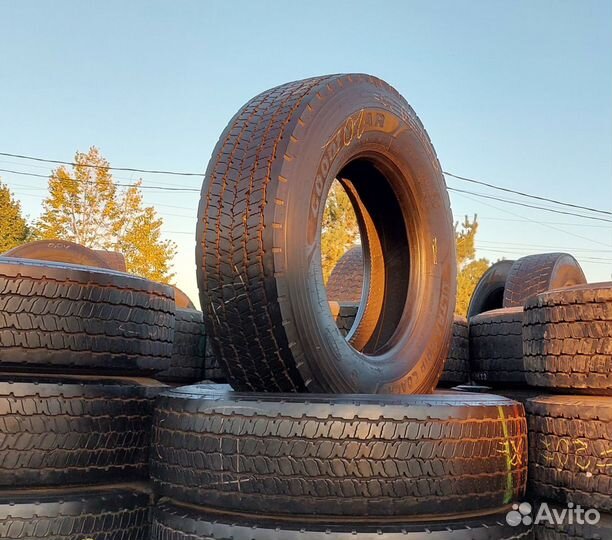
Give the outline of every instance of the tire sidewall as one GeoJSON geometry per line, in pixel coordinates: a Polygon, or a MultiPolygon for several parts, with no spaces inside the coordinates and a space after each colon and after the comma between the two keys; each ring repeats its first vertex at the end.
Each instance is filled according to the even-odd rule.
{"type": "Polygon", "coordinates": [[[289,346],[310,390],[357,392],[428,392],[435,386],[448,350],[454,308],[456,264],[453,226],[445,183],[434,151],[417,117],[400,96],[377,80],[366,79],[357,83],[342,86],[328,97],[303,110],[300,121],[296,123],[284,157],[274,178],[279,178],[271,201],[273,230],[273,260],[283,320],[292,322],[287,328],[289,346]],[[364,355],[352,348],[339,333],[329,310],[320,266],[320,228],[327,192],[340,169],[357,156],[375,157],[405,179],[402,184],[393,186],[404,213],[410,213],[407,233],[411,247],[411,271],[408,297],[402,318],[387,350],[375,357],[364,355]]]}

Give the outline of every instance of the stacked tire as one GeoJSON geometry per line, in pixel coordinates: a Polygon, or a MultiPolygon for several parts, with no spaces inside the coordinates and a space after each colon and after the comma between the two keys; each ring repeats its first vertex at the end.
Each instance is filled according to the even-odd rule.
{"type": "Polygon", "coordinates": [[[196,253],[198,282],[207,336],[230,386],[202,384],[164,391],[156,406],[150,470],[157,502],[153,515],[153,540],[232,538],[262,539],[408,537],[505,539],[529,537],[529,525],[509,526],[504,517],[509,507],[523,498],[527,474],[526,422],[522,405],[506,397],[434,392],[451,344],[456,277],[453,222],[441,169],[421,123],[404,99],[384,82],[366,75],[329,75],[286,84],[260,94],[238,111],[220,138],[207,169],[199,211],[196,253]],[[360,299],[348,313],[341,311],[348,301],[325,294],[318,247],[325,197],[333,179],[339,179],[351,200],[360,226],[363,267],[360,299]]]}
{"type": "Polygon", "coordinates": [[[565,538],[569,536],[589,538],[606,538],[610,535],[612,519],[612,346],[612,283],[597,283],[549,291],[531,298],[526,302],[523,329],[524,358],[527,382],[551,393],[527,400],[530,448],[530,492],[535,501],[590,511],[592,520],[577,524],[545,525],[538,534],[543,538],[565,538]]]}
{"type": "Polygon", "coordinates": [[[515,261],[501,261],[493,265],[482,277],[475,290],[468,309],[469,319],[470,358],[472,379],[477,384],[489,386],[499,392],[508,393],[522,399],[533,392],[532,385],[527,383],[527,374],[523,359],[523,335],[524,303],[538,293],[585,283],[586,279],[579,264],[571,255],[563,253],[548,253],[527,256],[515,261]]]}
{"type": "Polygon", "coordinates": [[[0,257],[0,515],[0,537],[10,539],[58,538],[67,539],[102,538],[108,540],[139,540],[147,537],[150,492],[147,486],[149,445],[154,398],[166,386],[150,378],[167,364],[171,354],[174,325],[174,295],[169,287],[111,270],[47,261],[0,257]]]}

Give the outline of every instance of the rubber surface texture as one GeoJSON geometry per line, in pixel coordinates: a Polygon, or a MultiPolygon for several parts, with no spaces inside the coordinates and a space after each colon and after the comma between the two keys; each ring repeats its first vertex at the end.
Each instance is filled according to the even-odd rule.
{"type": "Polygon", "coordinates": [[[282,395],[235,393],[222,385],[201,385],[175,389],[162,394],[157,403],[151,457],[151,473],[157,493],[184,502],[240,512],[269,513],[273,508],[278,514],[368,517],[440,515],[497,509],[521,497],[524,491],[527,469],[527,434],[523,406],[506,398],[484,394],[472,395],[447,391],[426,396],[308,395],[286,394],[282,395]]]}
{"type": "Polygon", "coordinates": [[[354,303],[359,304],[361,300],[364,276],[364,264],[362,250],[361,246],[355,246],[348,250],[340,259],[332,271],[326,285],[327,295],[329,301],[335,301],[341,303],[354,303]]]}
{"type": "Polygon", "coordinates": [[[465,383],[470,379],[470,357],[468,327],[467,318],[455,315],[453,323],[451,343],[448,356],[445,363],[439,383],[440,386],[447,386],[465,383]]]}
{"type": "Polygon", "coordinates": [[[572,393],[612,394],[612,282],[583,285],[543,293],[528,301],[525,310],[523,332],[523,350],[527,382],[534,386],[564,389],[572,393]]]}
{"type": "Polygon", "coordinates": [[[37,376],[37,383],[25,377],[1,375],[0,384],[0,488],[15,486],[45,486],[113,482],[147,478],[152,416],[155,397],[166,386],[151,380],[108,380],[82,382],[75,378],[37,376]]]}
{"type": "Polygon", "coordinates": [[[144,486],[117,485],[94,488],[30,491],[0,492],[0,538],[7,540],[144,540],[149,539],[149,505],[150,495],[144,486]]]}
{"type": "Polygon", "coordinates": [[[470,321],[470,350],[473,379],[479,383],[501,388],[509,385],[526,386],[525,370],[523,363],[523,347],[522,336],[523,308],[503,308],[485,312],[475,316],[470,321]]]}
{"type": "Polygon", "coordinates": [[[568,502],[609,512],[612,508],[612,398],[589,396],[540,396],[526,401],[529,426],[529,475],[530,491],[538,498],[556,501],[564,505],[568,502]]]}
{"type": "Polygon", "coordinates": [[[452,217],[444,179],[431,142],[414,111],[394,89],[379,79],[361,74],[323,76],[289,83],[266,91],[249,101],[231,120],[215,148],[205,176],[198,214],[196,257],[200,298],[213,348],[231,384],[237,389],[280,392],[381,393],[424,393],[435,388],[448,347],[456,288],[456,259],[452,217]],[[350,344],[340,334],[329,311],[320,262],[320,228],[326,194],[338,174],[358,210],[362,242],[370,246],[369,264],[382,270],[367,274],[380,285],[363,303],[364,311],[350,344]],[[411,265],[413,273],[409,284],[406,265],[411,265]],[[398,227],[398,220],[404,220],[407,227],[398,227]]]}
{"type": "Polygon", "coordinates": [[[157,505],[153,512],[152,540],[319,540],[323,539],[336,540],[371,540],[375,538],[390,540],[525,540],[532,538],[530,528],[520,525],[512,528],[506,523],[504,515],[428,524],[388,523],[375,525],[357,524],[332,525],[328,524],[305,523],[293,524],[268,518],[249,519],[204,512],[178,505],[168,500],[157,505]]]}
{"type": "Polygon", "coordinates": [[[171,354],[174,328],[174,297],[171,287],[130,275],[109,270],[59,263],[0,257],[0,369],[117,374],[148,374],[165,368],[171,354]]]}
{"type": "Polygon", "coordinates": [[[192,383],[206,379],[205,368],[206,336],[202,312],[190,309],[181,309],[177,308],[175,314],[175,327],[172,354],[168,368],[156,374],[156,379],[167,382],[177,382],[192,383]]]}
{"type": "Polygon", "coordinates": [[[508,274],[504,292],[503,307],[522,307],[529,298],[535,295],[549,290],[587,283],[580,265],[573,256],[565,253],[546,253],[523,257],[514,262],[508,274]]]}

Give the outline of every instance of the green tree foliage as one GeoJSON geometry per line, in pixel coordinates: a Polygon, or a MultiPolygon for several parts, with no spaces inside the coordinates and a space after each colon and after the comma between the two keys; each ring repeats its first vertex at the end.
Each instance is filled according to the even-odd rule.
{"type": "Polygon", "coordinates": [[[334,181],[329,192],[324,211],[321,235],[321,253],[324,282],[326,283],[331,272],[343,254],[357,243],[359,236],[358,223],[350,200],[344,189],[338,181],[334,181]]]}
{"type": "Polygon", "coordinates": [[[0,182],[0,253],[3,253],[28,241],[30,234],[30,228],[25,218],[23,217],[20,203],[15,199],[7,186],[0,182]]]}
{"type": "Polygon", "coordinates": [[[478,228],[477,216],[475,216],[471,222],[466,215],[464,222],[455,224],[455,229],[457,260],[457,295],[455,312],[460,315],[466,316],[470,300],[473,292],[479,280],[490,265],[490,262],[484,258],[476,259],[475,239],[478,228]]]}
{"type": "Polygon", "coordinates": [[[43,202],[43,212],[37,224],[37,238],[42,239],[60,239],[72,241],[94,249],[118,251],[125,255],[128,272],[157,281],[168,282],[173,276],[170,271],[172,260],[176,252],[176,246],[173,242],[161,239],[161,228],[163,221],[153,208],[144,205],[139,182],[123,190],[118,189],[109,168],[109,164],[96,147],[91,147],[87,153],[76,152],[74,160],[75,165],[69,169],[63,166],[53,171],[48,183],[49,194],[43,202]]]}

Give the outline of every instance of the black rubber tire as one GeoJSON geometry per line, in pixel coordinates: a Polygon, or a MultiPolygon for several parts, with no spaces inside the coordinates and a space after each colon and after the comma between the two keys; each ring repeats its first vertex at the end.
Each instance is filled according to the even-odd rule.
{"type": "MultiPolygon", "coordinates": [[[[570,524],[567,519],[561,524],[555,525],[547,523],[542,523],[534,527],[535,537],[538,540],[581,540],[585,539],[592,540],[608,540],[612,538],[612,515],[608,514],[600,513],[600,519],[598,523],[594,525],[586,523],[580,524],[574,523],[570,524]]],[[[555,509],[558,513],[568,509],[549,504],[551,511],[555,509]]]]}
{"type": "Polygon", "coordinates": [[[175,314],[175,328],[172,354],[168,368],[156,374],[156,379],[166,382],[173,382],[191,383],[201,381],[207,378],[205,371],[206,337],[202,312],[195,310],[177,308],[175,314]]]}
{"type": "Polygon", "coordinates": [[[407,102],[391,86],[371,76],[350,74],[319,77],[285,84],[267,91],[249,101],[230,122],[214,150],[205,176],[198,214],[196,254],[198,283],[208,334],[215,337],[213,346],[231,385],[241,390],[349,393],[428,393],[436,386],[448,348],[455,299],[456,271],[454,228],[443,173],[424,128],[407,102]],[[320,229],[326,195],[335,177],[343,183],[356,210],[366,265],[366,293],[354,328],[347,341],[338,330],[328,307],[320,260],[320,229]]]}
{"type": "Polygon", "coordinates": [[[504,387],[509,385],[526,386],[526,374],[523,363],[523,346],[522,337],[523,309],[519,307],[497,309],[479,314],[470,319],[470,350],[473,381],[495,387],[504,387]]]}
{"type": "Polygon", "coordinates": [[[523,307],[527,299],[537,294],[554,289],[563,288],[586,283],[586,279],[580,265],[573,256],[565,253],[546,253],[523,257],[514,262],[508,274],[504,292],[503,307],[523,307]]]}
{"type": "Polygon", "coordinates": [[[165,500],[156,506],[153,511],[151,540],[351,540],[370,540],[374,538],[380,538],[392,540],[420,540],[424,538],[435,540],[525,540],[532,538],[530,528],[522,525],[511,527],[505,522],[505,515],[499,514],[486,517],[443,522],[431,522],[423,524],[386,521],[377,525],[353,523],[347,523],[335,525],[328,523],[305,522],[293,523],[268,517],[256,517],[226,516],[203,509],[199,510],[187,507],[165,500]]]}
{"type": "Polygon", "coordinates": [[[82,245],[73,242],[62,240],[41,240],[27,243],[16,247],[2,254],[1,257],[6,257],[24,259],[29,259],[81,265],[99,268],[113,269],[111,265],[100,251],[91,249],[82,245]]]}
{"type": "Polygon", "coordinates": [[[82,381],[75,377],[63,376],[38,376],[34,378],[16,375],[0,375],[0,488],[14,487],[106,483],[147,478],[152,418],[155,398],[166,386],[153,380],[141,379],[106,379],[82,381]]]}
{"type": "Polygon", "coordinates": [[[171,287],[134,276],[109,270],[59,263],[0,257],[0,369],[5,370],[22,370],[141,375],[154,373],[165,368],[171,355],[174,326],[174,297],[171,287]]]}
{"type": "Polygon", "coordinates": [[[205,356],[205,379],[211,381],[218,383],[227,383],[227,376],[220,365],[211,343],[211,338],[207,339],[207,344],[205,356]]]}
{"type": "Polygon", "coordinates": [[[15,490],[11,492],[0,491],[0,538],[8,540],[144,540],[149,538],[149,528],[150,494],[144,484],[108,486],[36,490],[15,490]]]}
{"type": "Polygon", "coordinates": [[[612,394],[612,282],[583,285],[543,293],[529,300],[525,308],[523,331],[523,351],[527,382],[533,386],[561,389],[575,393],[612,394]]]}
{"type": "Polygon", "coordinates": [[[612,398],[589,396],[540,396],[526,401],[529,426],[529,478],[530,490],[535,497],[564,503],[571,502],[582,506],[612,512],[612,398]]]}
{"type": "Polygon", "coordinates": [[[468,319],[480,313],[496,309],[502,308],[506,281],[510,270],[514,262],[510,260],[503,260],[495,263],[485,272],[479,281],[471,297],[468,309],[468,319]]]}
{"type": "Polygon", "coordinates": [[[468,329],[468,323],[467,318],[455,315],[453,323],[451,343],[448,356],[446,360],[442,374],[439,381],[439,386],[451,386],[468,382],[471,376],[470,369],[470,359],[468,329]]]}
{"type": "Polygon", "coordinates": [[[157,402],[151,457],[151,474],[157,494],[187,503],[204,505],[229,511],[267,513],[272,509],[282,514],[366,517],[462,514],[495,510],[522,496],[527,475],[526,422],[522,405],[499,396],[461,394],[448,391],[426,396],[308,395],[291,394],[235,393],[220,384],[177,388],[162,394],[157,402]]]}
{"type": "Polygon", "coordinates": [[[327,296],[329,301],[335,301],[339,303],[358,304],[360,303],[362,295],[364,275],[364,265],[362,249],[360,245],[348,250],[340,259],[332,271],[326,285],[327,296]]]}

